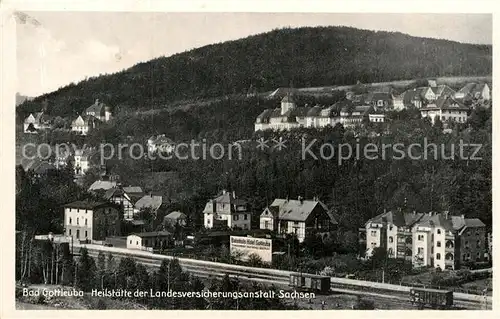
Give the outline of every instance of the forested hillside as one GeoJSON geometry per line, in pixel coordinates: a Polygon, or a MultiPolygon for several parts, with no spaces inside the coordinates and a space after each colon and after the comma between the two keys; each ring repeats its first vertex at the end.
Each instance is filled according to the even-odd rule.
{"type": "Polygon", "coordinates": [[[148,62],[138,64],[131,68],[115,74],[91,78],[80,83],[70,85],[22,104],[17,110],[22,119],[29,112],[40,110],[42,101],[48,100],[48,113],[61,116],[72,116],[86,108],[97,98],[122,110],[147,109],[166,106],[167,102],[178,100],[220,96],[246,92],[251,85],[261,92],[272,90],[280,86],[307,87],[329,85],[354,84],[358,80],[365,83],[393,80],[445,76],[490,75],[492,68],[492,46],[464,44],[450,41],[412,37],[401,33],[376,32],[345,27],[318,27],[314,28],[283,29],[224,43],[210,45],[168,57],[161,57],[148,62]]]}

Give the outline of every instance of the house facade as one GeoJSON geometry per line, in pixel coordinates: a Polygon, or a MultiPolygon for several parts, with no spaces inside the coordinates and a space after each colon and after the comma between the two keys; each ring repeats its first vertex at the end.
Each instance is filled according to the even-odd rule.
{"type": "Polygon", "coordinates": [[[163,153],[168,154],[172,153],[175,149],[175,143],[169,138],[164,135],[166,134],[161,134],[163,135],[153,136],[148,139],[147,144],[148,151],[151,155],[152,154],[159,152],[163,153]]]}
{"type": "Polygon", "coordinates": [[[466,123],[468,116],[469,108],[464,105],[460,102],[452,98],[448,97],[446,98],[439,98],[433,102],[424,107],[420,109],[421,115],[423,117],[429,117],[434,125],[435,121],[436,123],[436,118],[440,119],[443,123],[447,122],[466,123]]]}
{"type": "Polygon", "coordinates": [[[468,83],[455,94],[455,98],[462,99],[468,97],[474,99],[491,100],[491,91],[489,86],[485,83],[468,83]]]}
{"type": "Polygon", "coordinates": [[[103,103],[96,99],[94,103],[89,107],[85,110],[85,115],[94,117],[100,121],[103,122],[107,122],[112,119],[112,115],[111,108],[103,103]]]}
{"type": "Polygon", "coordinates": [[[110,236],[120,236],[121,219],[122,215],[117,206],[108,202],[77,201],[64,205],[64,223],[65,235],[72,237],[74,241],[81,241],[85,240],[90,241],[96,240],[101,241],[110,236]]]}
{"type": "Polygon", "coordinates": [[[328,233],[333,229],[337,222],[329,212],[327,207],[317,199],[307,200],[300,197],[296,200],[282,199],[275,199],[270,206],[266,207],[260,216],[260,229],[266,229],[274,231],[280,234],[293,234],[297,236],[299,242],[303,242],[306,236],[315,233],[328,233]]]}
{"type": "Polygon", "coordinates": [[[219,226],[225,226],[232,229],[242,229],[247,230],[251,229],[251,219],[252,215],[248,205],[247,201],[237,198],[235,193],[228,192],[224,190],[221,195],[207,202],[207,203],[203,211],[204,217],[204,226],[209,229],[218,227],[219,226]]]}
{"type": "Polygon", "coordinates": [[[146,250],[152,251],[154,249],[164,249],[170,246],[173,238],[171,233],[166,231],[158,231],[156,232],[150,232],[134,233],[127,236],[127,249],[146,250]]]}
{"type": "Polygon", "coordinates": [[[460,265],[472,262],[482,262],[487,260],[487,254],[485,226],[479,219],[468,219],[463,216],[450,216],[448,212],[442,213],[431,212],[427,213],[405,212],[398,210],[383,213],[369,220],[363,229],[366,246],[365,256],[370,257],[376,247],[380,247],[386,250],[389,258],[399,258],[411,261],[414,267],[421,267],[430,266],[442,269],[458,269],[460,265]]]}
{"type": "Polygon", "coordinates": [[[79,135],[84,135],[84,136],[89,134],[89,132],[97,128],[102,122],[98,119],[95,117],[91,115],[80,115],[73,121],[72,122],[71,127],[71,131],[74,132],[79,135]]]}
{"type": "Polygon", "coordinates": [[[51,119],[51,118],[42,112],[39,112],[35,113],[31,113],[24,121],[24,133],[35,134],[36,134],[41,130],[50,129],[52,128],[51,119]]]}
{"type": "Polygon", "coordinates": [[[80,176],[84,175],[88,170],[97,165],[99,161],[98,156],[99,154],[95,148],[86,148],[84,149],[75,150],[74,158],[74,165],[75,175],[80,176]]]}

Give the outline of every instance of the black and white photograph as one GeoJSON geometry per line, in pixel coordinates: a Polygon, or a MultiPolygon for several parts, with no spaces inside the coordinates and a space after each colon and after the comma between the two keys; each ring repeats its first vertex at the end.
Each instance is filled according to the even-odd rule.
{"type": "Polygon", "coordinates": [[[3,241],[12,248],[12,272],[3,277],[15,281],[15,311],[102,310],[333,310],[493,310],[493,193],[492,189],[493,111],[493,13],[329,12],[231,12],[32,10],[15,9],[5,18],[15,25],[15,104],[2,106],[15,134],[15,165],[1,165],[15,179],[11,185],[14,207],[3,215],[15,216],[14,228],[3,241]]]}

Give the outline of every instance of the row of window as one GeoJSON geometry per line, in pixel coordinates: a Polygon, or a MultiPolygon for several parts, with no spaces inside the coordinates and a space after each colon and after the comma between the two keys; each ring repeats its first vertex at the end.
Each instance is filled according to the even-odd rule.
{"type": "MultiPolygon", "coordinates": [[[[464,117],[460,117],[450,116],[448,119],[455,121],[461,122],[465,121],[465,118],[464,117]]],[[[443,121],[445,121],[447,119],[446,116],[442,116],[441,119],[443,121]]]]}
{"type": "MultiPolygon", "coordinates": [[[[69,217],[69,225],[73,224],[72,223],[72,219],[73,218],[69,217]]],[[[76,225],[79,225],[79,218],[77,217],[76,221],[76,225]]],[[[85,226],[87,226],[87,218],[85,218],[85,226]]]]}
{"type": "MultiPolygon", "coordinates": [[[[234,221],[238,221],[239,219],[239,215],[233,215],[233,219],[234,221]]],[[[243,217],[244,215],[244,220],[248,220],[248,214],[244,214],[243,217]]]]}
{"type": "MultiPolygon", "coordinates": [[[[76,238],[79,239],[80,239],[80,230],[76,230],[76,238]]],[[[69,229],[69,236],[72,236],[72,231],[73,230],[69,229]]],[[[85,238],[89,237],[88,236],[88,232],[86,230],[85,232],[85,238]]]]}

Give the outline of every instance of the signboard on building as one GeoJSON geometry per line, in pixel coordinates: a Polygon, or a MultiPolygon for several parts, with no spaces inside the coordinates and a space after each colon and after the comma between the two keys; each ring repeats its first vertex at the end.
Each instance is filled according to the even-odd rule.
{"type": "Polygon", "coordinates": [[[230,236],[230,254],[238,256],[242,260],[248,260],[249,256],[253,254],[257,255],[261,258],[263,262],[271,263],[272,259],[272,240],[270,239],[236,236],[230,236]]]}

